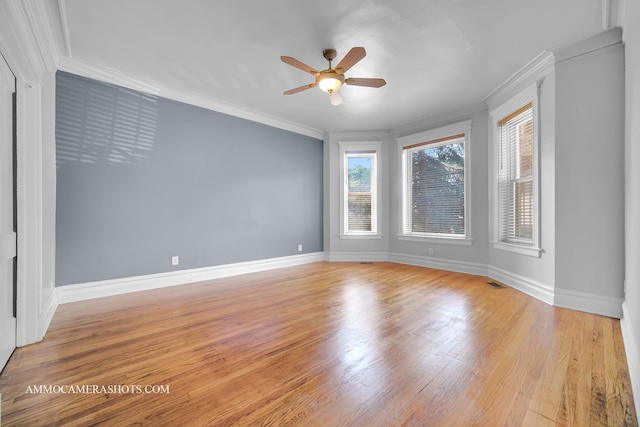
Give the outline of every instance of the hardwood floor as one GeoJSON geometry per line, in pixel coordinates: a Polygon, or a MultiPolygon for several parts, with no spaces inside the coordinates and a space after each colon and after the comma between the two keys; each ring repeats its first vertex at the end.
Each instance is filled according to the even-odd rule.
{"type": "Polygon", "coordinates": [[[494,289],[482,277],[389,263],[321,263],[63,305],[58,308],[45,339],[40,343],[17,349],[0,377],[3,426],[94,425],[226,426],[231,425],[372,426],[408,425],[413,426],[520,425],[637,426],[619,320],[549,306],[510,288],[494,289]]]}

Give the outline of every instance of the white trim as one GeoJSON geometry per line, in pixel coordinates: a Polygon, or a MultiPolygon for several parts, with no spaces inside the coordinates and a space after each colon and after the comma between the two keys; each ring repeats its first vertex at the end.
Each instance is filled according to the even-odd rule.
{"type": "Polygon", "coordinates": [[[638,414],[640,410],[640,342],[636,340],[637,332],[632,330],[633,323],[626,300],[622,305],[622,317],[620,321],[622,335],[626,356],[629,373],[636,411],[638,414]]]}
{"type": "Polygon", "coordinates": [[[17,98],[17,186],[18,238],[17,331],[17,345],[22,346],[40,341],[47,330],[42,323],[43,315],[42,293],[43,268],[42,251],[43,245],[42,226],[43,222],[42,195],[42,116],[41,87],[18,78],[16,90],[17,98]]]}
{"type": "Polygon", "coordinates": [[[606,316],[614,318],[620,319],[622,315],[622,308],[623,298],[606,296],[576,291],[568,290],[560,288],[556,285],[554,292],[554,305],[560,307],[606,316]]]}
{"type": "Polygon", "coordinates": [[[412,122],[390,129],[389,133],[393,138],[401,137],[431,129],[451,123],[458,123],[462,117],[470,117],[475,114],[487,110],[487,103],[483,100],[482,102],[458,109],[434,116],[428,118],[417,122],[412,122]]]}
{"type": "Polygon", "coordinates": [[[45,302],[42,309],[42,317],[41,321],[42,329],[42,334],[43,338],[46,333],[56,311],[58,306],[58,301],[57,296],[55,289],[49,294],[49,298],[45,302]]]}
{"type": "Polygon", "coordinates": [[[540,257],[542,251],[540,247],[541,231],[540,166],[540,153],[541,149],[540,132],[541,128],[539,106],[539,93],[542,80],[538,80],[524,88],[520,92],[490,111],[490,115],[489,166],[490,233],[494,248],[527,256],[540,257]],[[518,244],[500,241],[500,220],[502,213],[499,206],[499,194],[498,190],[499,180],[498,158],[500,150],[500,142],[498,121],[530,102],[532,103],[533,130],[533,164],[532,175],[534,205],[533,210],[533,221],[532,240],[531,244],[518,245],[518,244]]]}
{"type": "Polygon", "coordinates": [[[395,138],[399,148],[401,151],[403,146],[415,144],[461,133],[470,133],[472,120],[465,120],[450,125],[440,126],[434,128],[408,135],[395,138]]]}
{"type": "Polygon", "coordinates": [[[422,267],[430,268],[481,276],[487,276],[487,272],[488,272],[486,264],[461,261],[449,260],[438,258],[414,255],[410,255],[395,253],[391,253],[389,257],[390,261],[397,263],[422,267]]]}
{"type": "Polygon", "coordinates": [[[472,246],[474,239],[469,238],[449,237],[439,237],[430,235],[406,234],[398,234],[398,240],[419,242],[423,242],[443,244],[459,245],[464,246],[472,246]]]}
{"type": "Polygon", "coordinates": [[[233,276],[282,268],[328,260],[332,262],[390,262],[488,277],[500,281],[513,288],[548,304],[596,314],[619,318],[621,314],[616,314],[616,308],[620,308],[621,299],[578,292],[556,289],[554,298],[554,289],[546,285],[517,274],[485,264],[398,253],[364,252],[332,252],[327,255],[323,252],[298,255],[186,270],[69,285],[57,287],[45,305],[43,325],[48,326],[58,304],[62,304],[165,287],[213,280],[233,276]]]}
{"type": "Polygon", "coordinates": [[[611,27],[611,12],[612,1],[610,0],[601,0],[602,4],[601,3],[602,9],[601,13],[602,19],[602,29],[605,30],[611,27]]]}
{"type": "Polygon", "coordinates": [[[508,243],[502,242],[491,242],[494,248],[523,255],[540,258],[543,251],[543,249],[538,247],[526,246],[508,243]]]}
{"type": "Polygon", "coordinates": [[[57,305],[55,297],[50,296],[55,293],[53,283],[43,284],[44,265],[53,259],[43,259],[51,254],[43,254],[43,231],[43,214],[47,200],[43,195],[43,186],[49,177],[43,176],[43,144],[53,143],[53,138],[43,126],[53,118],[54,110],[43,110],[42,97],[43,86],[48,84],[47,77],[54,73],[61,48],[58,44],[61,40],[57,29],[56,16],[50,12],[56,7],[52,2],[28,2],[13,0],[0,3],[0,49],[16,77],[17,117],[17,170],[18,250],[17,321],[16,340],[18,346],[34,343],[43,338],[57,305]]]}
{"type": "Polygon", "coordinates": [[[57,43],[59,40],[55,25],[60,21],[50,22],[56,19],[50,15],[47,2],[22,2],[25,15],[30,28],[30,32],[35,41],[38,57],[43,71],[54,73],[56,70],[56,63],[60,56],[60,47],[57,43]]]}
{"type": "Polygon", "coordinates": [[[64,41],[66,52],[66,56],[71,57],[73,56],[71,47],[70,36],[70,31],[68,23],[67,13],[66,0],[58,0],[58,7],[60,16],[60,20],[62,28],[64,41]]]}
{"type": "Polygon", "coordinates": [[[135,90],[166,98],[241,118],[318,139],[323,139],[324,131],[304,126],[294,122],[262,113],[258,111],[235,105],[224,101],[211,98],[183,90],[168,87],[158,82],[138,78],[118,70],[91,63],[87,61],[73,58],[61,58],[58,62],[58,69],[78,75],[135,90]]]}
{"type": "Polygon", "coordinates": [[[331,262],[389,262],[389,253],[371,252],[330,252],[327,259],[331,262]]]}
{"type": "MultiPolygon", "coordinates": [[[[627,8],[628,0],[619,0],[618,10],[616,15],[615,26],[624,27],[626,23],[626,12],[627,8]]],[[[636,406],[638,408],[640,408],[637,404],[636,406]]],[[[624,30],[623,33],[624,35],[624,30]]]]}
{"type": "Polygon", "coordinates": [[[556,63],[580,56],[621,42],[622,38],[622,28],[618,27],[613,27],[587,38],[560,46],[552,50],[556,63]]]}
{"type": "Polygon", "coordinates": [[[510,99],[516,96],[521,92],[523,87],[530,85],[535,82],[539,82],[552,71],[555,63],[555,58],[552,52],[545,51],[532,60],[501,84],[484,98],[490,110],[493,110],[510,99]]]}
{"type": "Polygon", "coordinates": [[[379,233],[369,233],[363,232],[357,233],[353,233],[345,234],[339,234],[339,239],[344,240],[378,240],[382,239],[383,235],[379,233]]]}
{"type": "Polygon", "coordinates": [[[471,119],[441,126],[404,136],[396,137],[398,170],[397,183],[398,194],[400,194],[400,202],[397,207],[399,221],[396,225],[398,232],[398,238],[402,240],[457,244],[462,245],[471,245],[473,241],[472,237],[472,186],[470,180],[472,174],[471,147],[471,130],[472,120],[471,119]],[[420,235],[411,233],[404,233],[404,223],[408,221],[405,209],[405,198],[407,193],[406,184],[407,164],[404,147],[458,134],[464,133],[464,182],[465,204],[464,209],[465,235],[457,237],[453,236],[440,236],[433,234],[420,235]]]}
{"type": "Polygon", "coordinates": [[[62,286],[56,288],[57,299],[59,304],[63,304],[73,302],[140,291],[211,280],[227,277],[317,262],[326,260],[323,252],[283,257],[236,263],[217,266],[147,275],[62,286]]]}
{"type": "Polygon", "coordinates": [[[553,287],[520,275],[492,266],[488,266],[488,277],[499,281],[524,293],[540,300],[550,305],[554,305],[554,289],[553,287]]]}
{"type": "Polygon", "coordinates": [[[325,134],[325,139],[329,138],[333,141],[348,143],[354,143],[356,144],[360,142],[366,143],[367,141],[371,142],[384,141],[387,136],[388,138],[388,131],[380,131],[375,130],[371,131],[327,131],[325,134]]]}
{"type": "Polygon", "coordinates": [[[340,182],[339,187],[340,207],[339,218],[340,224],[339,239],[381,239],[380,226],[382,222],[381,213],[382,215],[381,201],[382,175],[380,170],[382,161],[382,141],[377,140],[375,141],[338,141],[339,153],[340,182]],[[345,157],[348,151],[372,151],[372,169],[375,173],[375,182],[372,182],[372,192],[375,198],[375,220],[372,215],[372,224],[376,229],[371,232],[346,232],[345,203],[346,168],[345,157]]]}

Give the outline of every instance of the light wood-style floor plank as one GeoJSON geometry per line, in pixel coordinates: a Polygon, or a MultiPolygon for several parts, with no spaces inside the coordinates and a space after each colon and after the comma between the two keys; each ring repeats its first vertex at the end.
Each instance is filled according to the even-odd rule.
{"type": "Polygon", "coordinates": [[[637,426],[619,320],[549,306],[510,288],[494,289],[482,277],[390,263],[320,263],[63,305],[59,307],[43,342],[17,349],[0,377],[3,426],[87,425],[276,426],[432,426],[500,425],[637,426]],[[36,386],[169,386],[169,393],[28,393],[36,386]]]}

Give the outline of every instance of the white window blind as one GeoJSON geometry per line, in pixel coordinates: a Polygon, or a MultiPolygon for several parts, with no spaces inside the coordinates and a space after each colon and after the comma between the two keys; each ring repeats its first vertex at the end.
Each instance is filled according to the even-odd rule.
{"type": "Polygon", "coordinates": [[[466,237],[465,151],[465,134],[462,133],[422,143],[403,146],[404,176],[403,203],[403,234],[445,237],[466,237]]]}
{"type": "Polygon", "coordinates": [[[528,245],[533,245],[534,221],[533,147],[533,104],[529,103],[498,121],[499,144],[498,173],[499,240],[503,242],[528,245]]]}
{"type": "Polygon", "coordinates": [[[377,233],[377,160],[375,151],[345,151],[345,170],[343,174],[344,178],[343,186],[344,226],[345,233],[377,233]]]}

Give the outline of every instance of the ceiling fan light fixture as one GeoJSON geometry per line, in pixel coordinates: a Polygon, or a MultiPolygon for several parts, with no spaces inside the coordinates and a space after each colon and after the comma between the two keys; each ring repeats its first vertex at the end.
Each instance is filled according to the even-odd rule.
{"type": "Polygon", "coordinates": [[[323,54],[324,58],[329,61],[329,66],[326,70],[319,71],[305,64],[294,58],[287,56],[281,56],[281,60],[285,63],[315,76],[315,82],[285,91],[283,95],[291,95],[314,87],[318,87],[323,91],[329,94],[330,101],[332,105],[336,106],[342,103],[341,93],[339,91],[343,84],[358,86],[377,88],[384,86],[387,82],[381,78],[363,78],[355,77],[345,78],[344,73],[365,57],[367,51],[362,47],[353,47],[334,69],[332,63],[336,56],[336,51],[333,49],[324,49],[323,54]]]}
{"type": "Polygon", "coordinates": [[[341,104],[342,104],[342,98],[340,92],[336,91],[332,92],[330,92],[329,95],[330,101],[333,106],[337,106],[341,104]]]}
{"type": "Polygon", "coordinates": [[[344,81],[344,76],[341,75],[332,71],[323,73],[318,76],[318,85],[323,92],[332,93],[338,91],[344,81]]]}

